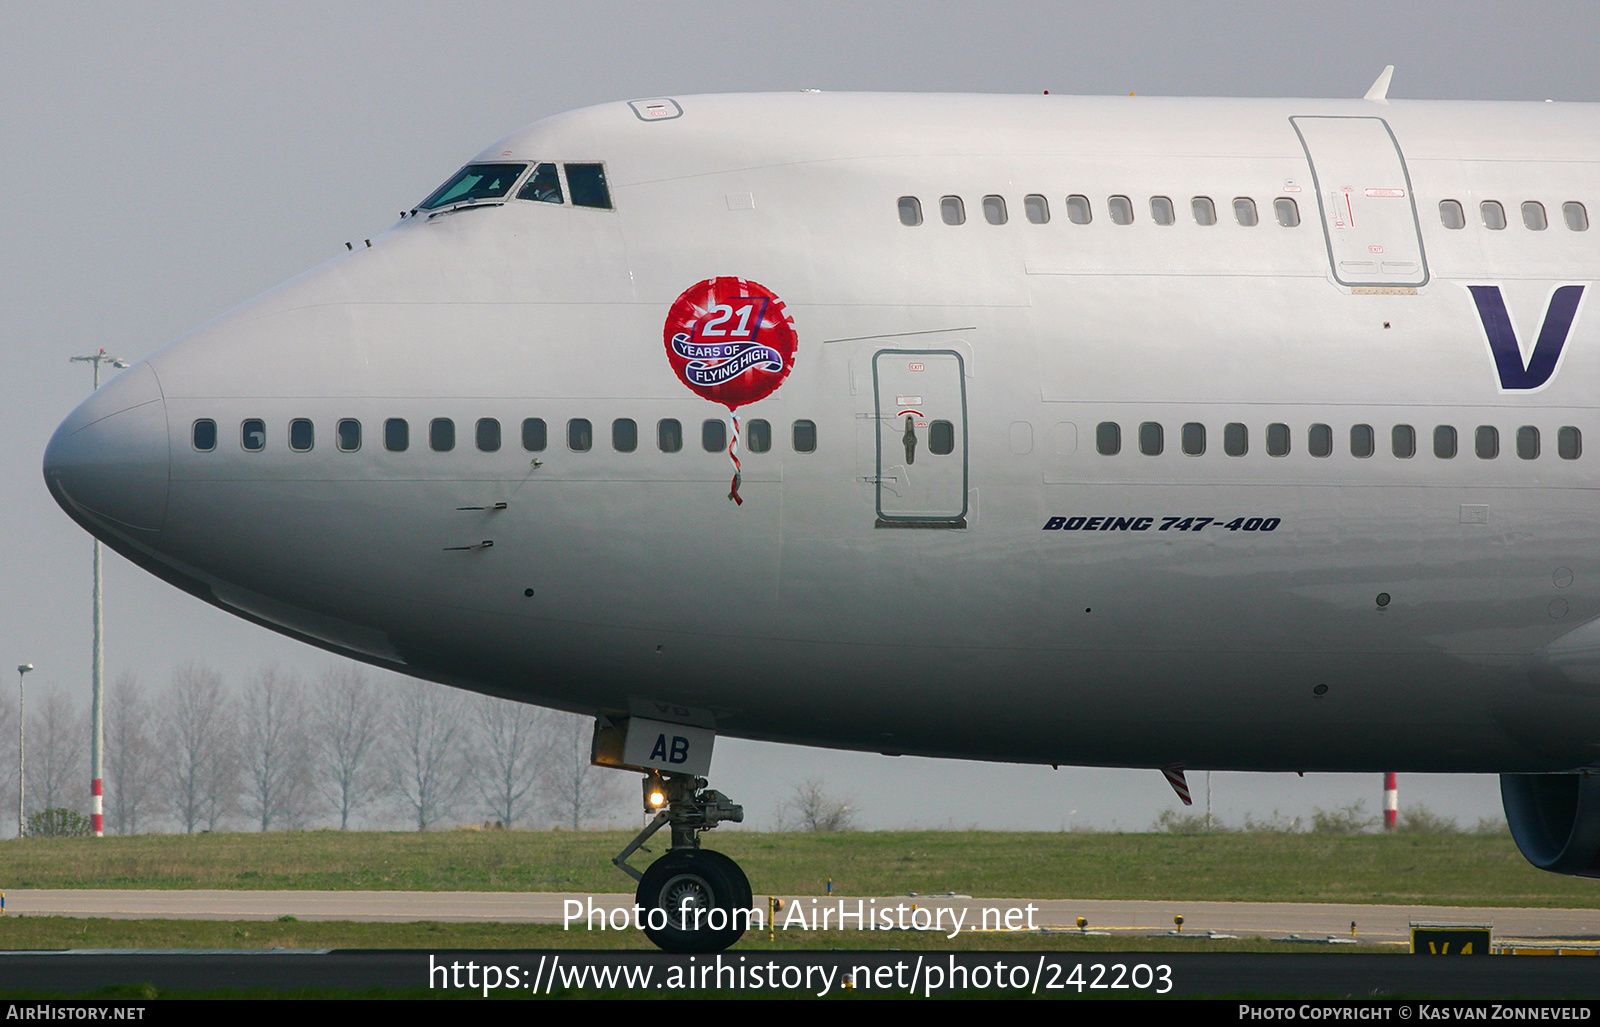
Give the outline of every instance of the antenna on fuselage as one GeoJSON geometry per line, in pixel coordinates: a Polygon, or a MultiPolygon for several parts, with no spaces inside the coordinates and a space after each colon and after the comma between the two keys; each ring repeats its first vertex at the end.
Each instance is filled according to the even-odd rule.
{"type": "Polygon", "coordinates": [[[1364,100],[1386,105],[1388,104],[1387,94],[1395,67],[1391,64],[1386,66],[1363,97],[1364,100]]]}

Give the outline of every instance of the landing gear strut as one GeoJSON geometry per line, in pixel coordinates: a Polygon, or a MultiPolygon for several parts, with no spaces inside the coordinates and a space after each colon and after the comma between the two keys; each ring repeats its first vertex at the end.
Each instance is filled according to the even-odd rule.
{"type": "Polygon", "coordinates": [[[720,951],[734,944],[749,926],[753,895],[746,875],[732,859],[721,853],[700,848],[699,832],[716,827],[720,822],[742,822],[744,810],[718,791],[708,789],[703,777],[652,770],[644,779],[645,812],[656,811],[653,819],[611,862],[638,882],[636,897],[646,935],[663,950],[678,953],[707,953],[720,951]],[[628,858],[665,825],[671,828],[671,848],[641,873],[627,863],[628,858]]]}

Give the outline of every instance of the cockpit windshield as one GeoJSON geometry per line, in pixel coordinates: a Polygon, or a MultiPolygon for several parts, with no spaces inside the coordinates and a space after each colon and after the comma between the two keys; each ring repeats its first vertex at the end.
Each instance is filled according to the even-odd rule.
{"type": "Polygon", "coordinates": [[[468,164],[419,205],[418,209],[431,210],[445,206],[466,202],[498,200],[505,197],[526,168],[526,164],[497,164],[468,164]]]}

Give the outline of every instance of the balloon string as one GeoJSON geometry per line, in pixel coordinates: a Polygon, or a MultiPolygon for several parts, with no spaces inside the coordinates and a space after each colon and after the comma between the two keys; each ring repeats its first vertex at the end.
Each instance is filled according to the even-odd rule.
{"type": "Polygon", "coordinates": [[[742,476],[742,467],[737,454],[737,448],[739,437],[739,428],[736,412],[730,410],[730,421],[732,429],[728,452],[734,468],[728,499],[741,506],[743,501],[739,493],[742,476]]]}

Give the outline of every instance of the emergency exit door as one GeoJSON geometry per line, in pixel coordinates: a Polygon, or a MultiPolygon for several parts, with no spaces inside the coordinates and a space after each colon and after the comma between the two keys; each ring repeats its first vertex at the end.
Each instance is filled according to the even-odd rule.
{"type": "Polygon", "coordinates": [[[968,484],[968,452],[964,360],[956,351],[910,350],[882,350],[874,356],[877,434],[877,527],[966,528],[968,484]]]}
{"type": "Polygon", "coordinates": [[[1300,116],[1291,118],[1310,163],[1334,281],[1347,287],[1376,286],[1418,287],[1429,279],[1413,192],[1401,150],[1386,121],[1379,117],[1300,116]]]}

